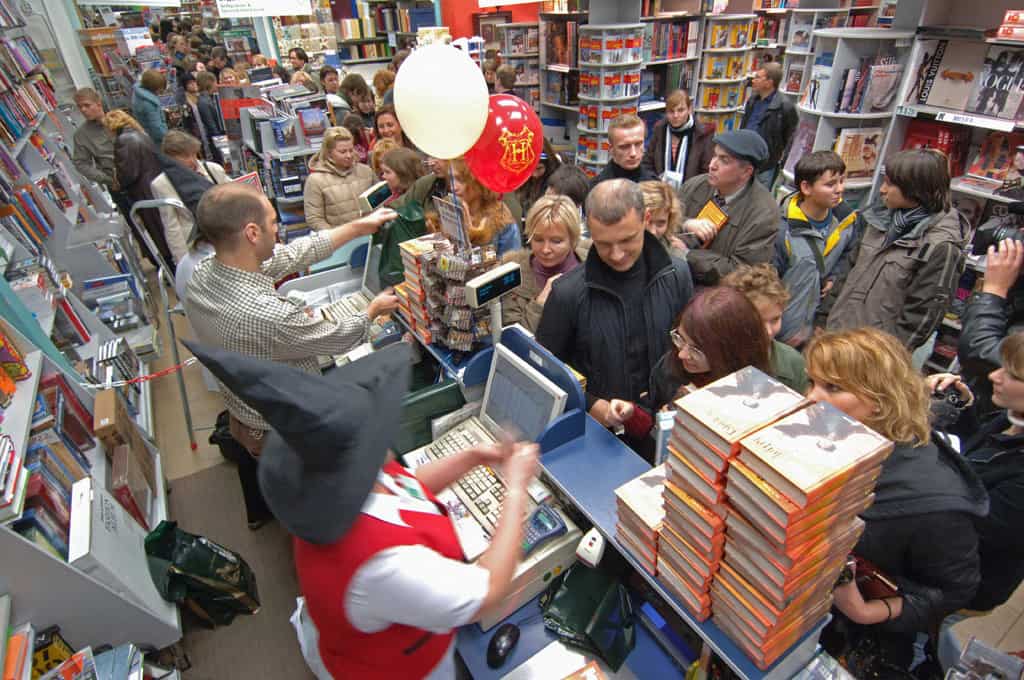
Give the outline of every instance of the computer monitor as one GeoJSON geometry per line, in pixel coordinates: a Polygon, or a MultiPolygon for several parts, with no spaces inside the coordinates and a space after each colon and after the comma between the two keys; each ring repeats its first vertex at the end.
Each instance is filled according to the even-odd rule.
{"type": "Polygon", "coordinates": [[[520,440],[536,441],[551,421],[563,413],[568,394],[539,371],[506,347],[498,343],[494,348],[493,357],[482,403],[480,419],[486,428],[496,437],[503,431],[520,440]]]}

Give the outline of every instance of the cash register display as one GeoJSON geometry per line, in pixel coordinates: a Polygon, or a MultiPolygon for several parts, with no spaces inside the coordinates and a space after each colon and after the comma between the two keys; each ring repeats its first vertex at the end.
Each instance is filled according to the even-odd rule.
{"type": "Polygon", "coordinates": [[[502,431],[519,440],[535,441],[554,418],[561,414],[567,397],[566,393],[532,366],[501,344],[496,346],[481,412],[481,418],[488,429],[496,435],[502,431]]]}

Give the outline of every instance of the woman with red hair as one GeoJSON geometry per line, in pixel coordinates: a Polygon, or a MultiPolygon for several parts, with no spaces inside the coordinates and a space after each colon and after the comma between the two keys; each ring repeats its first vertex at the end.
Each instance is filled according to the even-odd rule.
{"type": "Polygon", "coordinates": [[[643,440],[653,425],[653,414],[687,392],[701,387],[747,366],[753,366],[771,376],[770,340],[756,307],[739,291],[725,286],[705,289],[693,297],[679,315],[669,334],[673,345],[652,370],[648,392],[639,404],[613,399],[610,408],[620,421],[631,439],[643,440]]]}
{"type": "Polygon", "coordinates": [[[468,215],[467,228],[470,241],[473,245],[483,245],[494,244],[499,258],[508,252],[521,249],[523,245],[519,226],[508,207],[503,203],[501,195],[486,187],[477,180],[463,160],[459,158],[452,161],[452,171],[454,176],[453,191],[462,203],[468,215]]]}

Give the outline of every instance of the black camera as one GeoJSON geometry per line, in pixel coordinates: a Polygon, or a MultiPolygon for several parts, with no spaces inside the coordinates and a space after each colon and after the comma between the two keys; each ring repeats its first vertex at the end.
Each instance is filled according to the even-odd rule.
{"type": "Polygon", "coordinates": [[[979,228],[976,232],[973,241],[973,253],[980,255],[987,253],[989,247],[995,245],[1004,240],[1009,239],[1020,241],[1024,241],[1024,232],[1014,225],[1002,224],[997,223],[990,226],[984,226],[979,228]]]}

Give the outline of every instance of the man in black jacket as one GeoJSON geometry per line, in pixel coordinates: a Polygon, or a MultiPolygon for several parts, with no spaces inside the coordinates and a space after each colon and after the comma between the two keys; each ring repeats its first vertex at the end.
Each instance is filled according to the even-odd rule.
{"type": "Polygon", "coordinates": [[[781,65],[776,62],[768,62],[754,74],[751,84],[755,94],[747,100],[741,125],[742,129],[749,129],[758,133],[765,141],[769,150],[768,158],[758,167],[757,177],[766,187],[771,188],[779,165],[798,124],[798,116],[793,103],[777,90],[783,74],[781,65]]]}
{"type": "Polygon", "coordinates": [[[621,426],[622,416],[611,411],[610,402],[613,397],[635,403],[648,386],[651,369],[666,351],[673,321],[693,294],[693,284],[686,262],[670,256],[644,226],[647,217],[640,188],[630,180],[616,179],[603,182],[591,191],[586,202],[586,213],[593,244],[585,263],[554,282],[536,333],[537,340],[561,360],[574,367],[587,378],[586,404],[592,416],[607,427],[621,426]]]}
{"type": "Polygon", "coordinates": [[[642,181],[659,179],[655,174],[642,164],[644,156],[644,141],[646,133],[646,126],[642,119],[633,114],[623,114],[612,120],[607,127],[611,158],[603,170],[591,182],[591,190],[604,180],[620,178],[628,179],[638,183],[642,181]]]}

